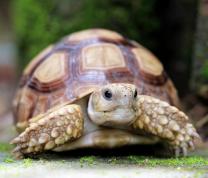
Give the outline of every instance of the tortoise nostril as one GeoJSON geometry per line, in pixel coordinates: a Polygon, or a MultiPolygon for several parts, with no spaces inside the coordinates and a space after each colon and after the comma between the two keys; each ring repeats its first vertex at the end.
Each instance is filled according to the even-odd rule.
{"type": "Polygon", "coordinates": [[[134,98],[138,97],[137,96],[137,89],[135,89],[134,94],[134,98]]]}

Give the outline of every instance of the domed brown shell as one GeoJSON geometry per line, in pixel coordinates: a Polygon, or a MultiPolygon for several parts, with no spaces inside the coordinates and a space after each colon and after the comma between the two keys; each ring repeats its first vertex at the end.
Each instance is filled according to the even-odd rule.
{"type": "Polygon", "coordinates": [[[20,86],[14,101],[14,115],[19,124],[24,123],[30,118],[40,113],[43,113],[50,108],[66,101],[73,102],[92,92],[96,88],[105,84],[112,83],[134,83],[138,88],[138,93],[141,94],[150,95],[166,101],[173,105],[178,105],[178,99],[176,91],[171,81],[167,76],[162,65],[156,57],[148,50],[136,42],[128,40],[116,32],[102,29],[92,29],[70,34],[72,35],[67,36],[58,43],[50,46],[44,50],[36,57],[31,61],[24,71],[21,79],[20,86]]]}

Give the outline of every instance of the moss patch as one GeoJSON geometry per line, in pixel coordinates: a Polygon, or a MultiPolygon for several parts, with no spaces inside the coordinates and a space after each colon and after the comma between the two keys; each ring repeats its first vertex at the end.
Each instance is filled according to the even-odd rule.
{"type": "Polygon", "coordinates": [[[199,156],[194,156],[179,158],[171,158],[163,159],[155,158],[149,157],[151,158],[146,157],[136,156],[130,156],[127,158],[131,161],[129,162],[135,163],[142,166],[147,166],[154,167],[158,166],[171,167],[190,167],[201,168],[208,167],[208,158],[204,158],[199,156]]]}
{"type": "Polygon", "coordinates": [[[79,162],[80,162],[81,167],[85,164],[89,165],[90,166],[94,165],[96,160],[96,157],[94,156],[85,156],[81,158],[80,158],[79,162]]]}
{"type": "Polygon", "coordinates": [[[32,159],[28,158],[24,159],[23,160],[23,166],[26,167],[30,167],[32,165],[33,161],[32,159]]]}
{"type": "Polygon", "coordinates": [[[113,157],[109,159],[108,160],[109,163],[114,165],[118,164],[122,162],[122,161],[118,159],[120,158],[115,157],[113,157]]]}
{"type": "Polygon", "coordinates": [[[7,143],[0,143],[0,152],[10,152],[12,150],[13,146],[11,144],[7,143]]]}
{"type": "Polygon", "coordinates": [[[136,156],[114,157],[104,158],[92,156],[87,156],[80,158],[79,161],[82,166],[85,164],[90,165],[95,165],[100,163],[104,163],[116,165],[122,165],[120,164],[127,165],[133,165],[149,167],[175,167],[180,168],[178,167],[191,168],[204,168],[208,167],[208,158],[206,158],[199,156],[192,156],[177,158],[158,158],[143,156],[136,156]]]}
{"type": "Polygon", "coordinates": [[[110,156],[106,158],[107,157],[93,156],[95,155],[90,156],[76,157],[64,157],[60,157],[56,154],[55,158],[53,154],[48,154],[47,158],[43,159],[43,158],[36,159],[34,160],[30,158],[28,158],[20,160],[15,160],[10,154],[12,147],[10,144],[4,143],[0,143],[0,152],[2,152],[2,159],[1,159],[3,164],[0,163],[0,170],[4,168],[4,164],[14,164],[21,165],[26,168],[31,166],[35,163],[45,164],[51,162],[57,162],[62,164],[67,165],[72,162],[78,163],[81,167],[86,166],[98,166],[98,168],[100,164],[105,164],[109,166],[118,166],[122,165],[146,167],[161,167],[178,168],[176,169],[185,168],[193,168],[199,170],[208,168],[208,157],[196,156],[192,156],[177,158],[159,158],[144,156],[130,155],[132,156],[110,156]]]}
{"type": "Polygon", "coordinates": [[[16,161],[14,159],[10,157],[6,157],[4,160],[5,163],[14,163],[16,161]]]}
{"type": "Polygon", "coordinates": [[[131,155],[133,156],[116,157],[116,156],[105,158],[104,158],[97,156],[85,156],[80,158],[79,161],[81,167],[86,166],[93,166],[105,163],[108,165],[115,165],[113,166],[122,165],[131,165],[143,167],[164,167],[181,169],[182,168],[188,168],[201,169],[208,168],[208,158],[200,156],[192,156],[177,158],[159,158],[144,156],[137,156],[131,155]]]}

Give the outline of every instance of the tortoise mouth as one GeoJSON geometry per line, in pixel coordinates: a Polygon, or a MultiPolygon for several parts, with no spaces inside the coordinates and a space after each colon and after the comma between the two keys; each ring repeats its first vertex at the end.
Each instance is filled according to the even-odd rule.
{"type": "Polygon", "coordinates": [[[89,133],[72,142],[59,147],[54,150],[55,151],[73,150],[79,148],[95,148],[108,149],[125,146],[127,145],[146,144],[146,145],[153,144],[157,143],[157,139],[150,136],[144,136],[133,133],[126,130],[116,129],[111,129],[103,128],[89,133]]]}

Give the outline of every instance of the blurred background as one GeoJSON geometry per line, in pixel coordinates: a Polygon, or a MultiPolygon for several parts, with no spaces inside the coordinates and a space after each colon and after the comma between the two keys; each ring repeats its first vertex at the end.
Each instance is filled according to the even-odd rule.
{"type": "MultiPolygon", "coordinates": [[[[208,119],[208,24],[208,0],[127,0],[43,0],[0,0],[0,140],[7,140],[9,136],[2,136],[1,132],[5,132],[5,128],[12,123],[11,119],[11,102],[22,70],[35,55],[50,44],[57,41],[63,36],[79,30],[96,27],[114,30],[122,34],[127,37],[135,40],[151,50],[163,63],[167,72],[174,82],[177,88],[185,110],[194,120],[203,133],[208,134],[204,129],[205,124],[208,119]]],[[[6,132],[11,133],[10,128],[6,132]]]]}

